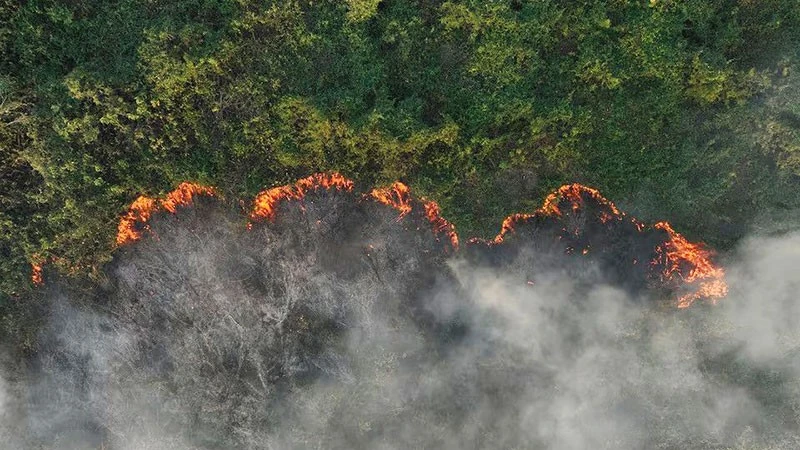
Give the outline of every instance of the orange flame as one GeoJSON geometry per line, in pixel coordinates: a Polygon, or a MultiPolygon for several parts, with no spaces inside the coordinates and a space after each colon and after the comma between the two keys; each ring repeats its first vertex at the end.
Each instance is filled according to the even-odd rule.
{"type": "MultiPolygon", "coordinates": [[[[689,284],[697,283],[694,291],[679,297],[677,307],[686,308],[702,297],[708,299],[714,304],[729,292],[724,277],[724,270],[711,262],[712,252],[706,249],[702,243],[691,243],[678,233],[666,222],[655,223],[652,228],[665,231],[669,237],[668,241],[654,250],[658,255],[651,265],[655,267],[663,263],[666,267],[660,277],[663,282],[679,280],[689,284]],[[684,276],[683,270],[689,270],[684,276]]],[[[562,207],[565,201],[572,212],[579,212],[585,198],[591,198],[600,207],[599,219],[603,224],[613,220],[624,220],[627,216],[618,209],[614,203],[604,197],[596,189],[573,183],[562,187],[547,196],[541,207],[532,214],[514,214],[504,219],[500,232],[493,240],[485,242],[489,245],[502,244],[506,235],[513,232],[518,223],[526,221],[536,216],[553,217],[561,217],[566,210],[562,207]]],[[[629,219],[640,233],[648,229],[646,225],[635,218],[629,219]]],[[[581,253],[585,255],[590,252],[585,248],[581,253]]],[[[478,238],[469,242],[481,242],[478,238]]],[[[634,265],[639,261],[633,260],[634,265]]]]}
{"type": "Polygon", "coordinates": [[[216,191],[212,188],[189,182],[183,182],[174,190],[167,194],[165,198],[159,201],[143,195],[139,197],[132,203],[127,212],[120,220],[116,240],[116,245],[121,246],[134,242],[140,239],[142,235],[142,231],[148,229],[146,224],[150,217],[161,208],[172,213],[176,212],[178,207],[190,205],[194,196],[201,195],[212,196],[216,195],[216,191]]]}
{"type": "Polygon", "coordinates": [[[143,224],[147,222],[152,214],[157,208],[156,201],[146,196],[139,196],[131,205],[128,211],[121,219],[118,225],[118,231],[116,239],[117,245],[124,245],[135,241],[141,238],[141,231],[136,229],[137,224],[143,224]]]}
{"type": "MultiPolygon", "coordinates": [[[[254,200],[254,205],[250,215],[251,221],[264,220],[273,221],[276,217],[278,205],[283,201],[294,200],[302,200],[308,192],[320,189],[335,189],[345,191],[352,191],[354,186],[352,181],[337,173],[318,173],[298,181],[293,185],[278,186],[259,193],[254,200]]],[[[361,199],[372,199],[396,209],[399,213],[397,220],[399,221],[413,210],[414,204],[409,187],[402,182],[395,182],[390,187],[374,189],[361,199]]],[[[440,215],[439,205],[434,202],[422,199],[426,217],[431,224],[435,234],[445,233],[454,248],[458,248],[458,238],[454,226],[440,215]]]]}
{"type": "Polygon", "coordinates": [[[431,224],[436,235],[443,233],[445,233],[451,242],[453,249],[458,249],[459,245],[459,240],[454,225],[445,219],[440,214],[440,209],[437,203],[433,201],[425,201],[424,205],[426,217],[431,224]]]}
{"type": "Polygon", "coordinates": [[[337,173],[326,174],[324,173],[318,173],[300,180],[293,185],[285,185],[269,189],[258,194],[255,199],[253,209],[250,215],[251,220],[265,219],[270,221],[274,220],[278,204],[285,200],[299,200],[303,198],[307,192],[322,188],[323,189],[334,189],[346,191],[352,191],[354,182],[337,173]]]}
{"type": "Polygon", "coordinates": [[[71,275],[74,275],[80,271],[87,269],[86,265],[71,263],[67,260],[58,256],[52,255],[45,257],[39,254],[33,254],[30,259],[31,271],[31,282],[36,286],[42,286],[44,282],[43,270],[45,265],[54,265],[60,269],[71,275]]]}
{"type": "Polygon", "coordinates": [[[561,202],[565,200],[570,202],[572,211],[577,212],[583,202],[586,195],[594,200],[607,211],[601,211],[600,221],[605,223],[612,219],[616,218],[621,219],[625,214],[618,210],[614,203],[603,197],[597,189],[592,188],[576,183],[564,185],[554,192],[547,196],[542,206],[538,211],[543,215],[562,216],[561,206],[561,202]]]}
{"type": "MultiPolygon", "coordinates": [[[[378,188],[371,191],[368,197],[378,201],[395,209],[399,212],[397,219],[399,221],[413,210],[414,206],[409,187],[403,183],[398,181],[386,188],[378,188]]],[[[446,234],[453,248],[458,250],[459,240],[454,225],[442,217],[440,213],[440,208],[436,202],[421,198],[426,218],[430,223],[435,235],[446,234]]]]}
{"type": "Polygon", "coordinates": [[[170,212],[175,213],[178,207],[189,205],[192,201],[193,197],[199,195],[212,196],[216,195],[216,191],[212,188],[193,183],[183,182],[176,189],[169,193],[167,195],[165,199],[161,200],[161,207],[170,212]]]}
{"type": "Polygon", "coordinates": [[[687,308],[700,298],[709,298],[713,305],[721,298],[727,295],[728,287],[724,280],[724,270],[712,264],[710,259],[712,252],[706,249],[702,243],[691,243],[673,229],[668,222],[659,222],[652,227],[666,231],[670,239],[663,246],[657,249],[659,256],[651,264],[658,264],[663,258],[666,266],[661,276],[662,280],[667,281],[673,280],[677,277],[688,283],[699,283],[695,291],[681,296],[678,301],[678,308],[687,308]],[[688,274],[683,273],[684,267],[689,267],[688,274]]]}
{"type": "MultiPolygon", "coordinates": [[[[712,252],[706,249],[702,243],[691,243],[678,233],[666,222],[659,222],[650,228],[665,231],[670,239],[655,249],[657,256],[651,263],[652,267],[665,267],[659,276],[663,283],[678,280],[695,286],[694,291],[679,297],[678,308],[690,307],[697,299],[708,298],[713,303],[726,295],[728,289],[724,279],[724,271],[711,262],[712,252]]],[[[504,220],[499,234],[489,242],[474,238],[469,242],[483,242],[489,245],[501,244],[509,233],[513,233],[518,223],[537,217],[561,217],[568,212],[578,212],[589,198],[599,206],[599,220],[603,223],[613,220],[623,220],[627,217],[613,203],[602,196],[596,189],[574,183],[561,187],[546,197],[541,207],[532,214],[513,214],[504,220]]],[[[169,193],[161,201],[142,195],[134,201],[120,221],[116,241],[119,246],[139,240],[152,214],[160,210],[175,213],[179,207],[190,204],[197,195],[215,196],[217,192],[213,188],[186,182],[169,193]]],[[[326,174],[318,173],[298,181],[294,184],[276,187],[262,192],[256,196],[250,216],[251,221],[261,219],[274,220],[279,203],[285,200],[302,200],[307,193],[319,189],[353,190],[353,182],[337,173],[326,174]]],[[[396,182],[389,187],[375,189],[361,199],[372,199],[396,209],[399,213],[398,221],[412,212],[416,205],[421,205],[435,235],[446,234],[454,249],[458,249],[459,239],[454,226],[441,216],[438,203],[422,199],[417,201],[412,198],[409,187],[401,182],[396,182]]],[[[43,283],[41,261],[33,260],[31,280],[36,284],[43,283]]],[[[638,232],[645,232],[649,227],[633,217],[629,219],[638,232]]],[[[579,252],[585,256],[590,251],[587,246],[579,252]]],[[[633,265],[639,261],[634,258],[633,265]]]]}
{"type": "Polygon", "coordinates": [[[44,281],[43,277],[42,266],[40,262],[31,262],[31,280],[34,285],[39,286],[43,285],[44,281]]]}
{"type": "MultiPolygon", "coordinates": [[[[500,244],[504,241],[506,234],[514,232],[517,223],[522,222],[534,217],[534,214],[515,213],[505,218],[501,226],[501,230],[495,238],[488,242],[489,245],[500,244]]],[[[481,239],[474,238],[469,242],[479,242],[481,239]]]]}
{"type": "Polygon", "coordinates": [[[381,188],[375,189],[370,192],[370,196],[376,200],[382,203],[392,207],[399,211],[398,221],[411,212],[412,208],[410,190],[408,186],[399,181],[394,183],[389,188],[381,188]]]}
{"type": "MultiPolygon", "coordinates": [[[[600,219],[603,224],[615,218],[621,220],[625,215],[610,201],[601,195],[598,190],[576,183],[564,185],[546,197],[541,207],[532,214],[517,213],[507,217],[503,222],[500,231],[496,237],[487,243],[490,245],[503,243],[506,234],[513,232],[517,223],[526,221],[538,215],[548,217],[561,217],[565,211],[562,208],[562,203],[567,201],[572,212],[578,212],[585,197],[591,198],[604,209],[600,213],[600,219]]],[[[638,222],[633,219],[638,226],[638,222]]]]}

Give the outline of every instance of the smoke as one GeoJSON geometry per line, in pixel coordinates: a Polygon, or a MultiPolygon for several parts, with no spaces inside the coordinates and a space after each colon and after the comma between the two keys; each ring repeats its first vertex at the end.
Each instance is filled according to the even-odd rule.
{"type": "Polygon", "coordinates": [[[800,342],[800,330],[797,326],[797,320],[800,315],[800,303],[797,296],[800,291],[800,276],[796,270],[800,261],[800,233],[795,232],[778,238],[766,239],[748,239],[741,246],[738,257],[738,262],[731,271],[732,287],[736,294],[724,306],[724,312],[736,328],[736,335],[740,340],[743,352],[749,359],[764,364],[779,362],[790,356],[789,352],[797,349],[800,342]]]}
{"type": "Polygon", "coordinates": [[[725,265],[731,292],[716,306],[700,304],[685,310],[674,309],[667,293],[626,279],[611,251],[621,245],[635,254],[640,247],[616,235],[587,237],[592,249],[610,248],[598,258],[566,258],[540,226],[541,239],[518,238],[483,252],[481,242],[465,252],[449,254],[423,215],[412,212],[398,218],[397,210],[377,202],[357,202],[354,192],[324,189],[281,205],[273,222],[256,223],[246,231],[238,210],[213,198],[200,198],[176,213],[155,213],[148,223],[150,236],[120,250],[92,293],[59,283],[48,283],[49,320],[40,338],[40,353],[13,386],[0,377],[0,433],[27,448],[201,449],[222,448],[540,448],[544,449],[733,448],[798,448],[800,441],[800,344],[798,291],[800,259],[800,234],[747,240],[725,265]]]}

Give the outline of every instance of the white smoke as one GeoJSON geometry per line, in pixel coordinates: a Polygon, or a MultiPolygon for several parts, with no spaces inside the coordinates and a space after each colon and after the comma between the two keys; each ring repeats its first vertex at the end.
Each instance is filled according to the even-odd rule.
{"type": "Polygon", "coordinates": [[[0,443],[9,448],[22,448],[22,436],[24,436],[25,431],[22,419],[24,412],[23,407],[23,403],[20,398],[20,384],[17,380],[18,374],[8,356],[0,349],[0,443]]]}
{"type": "MultiPolygon", "coordinates": [[[[534,381],[522,383],[516,394],[518,405],[506,405],[508,411],[520,410],[519,429],[530,436],[520,442],[535,442],[545,448],[717,448],[751,444],[777,448],[797,448],[800,417],[800,307],[800,270],[800,233],[776,238],[750,238],[731,256],[727,271],[732,293],[716,307],[700,306],[684,311],[652,306],[658,299],[639,299],[611,286],[595,285],[588,288],[558,274],[539,276],[535,285],[525,285],[492,270],[475,270],[465,263],[456,267],[459,280],[470,289],[475,319],[489,324],[477,327],[491,338],[506,341],[529,366],[549,373],[546,387],[534,381]]],[[[494,363],[502,365],[505,355],[494,363]]]]}
{"type": "Polygon", "coordinates": [[[800,233],[793,233],[779,238],[750,238],[742,244],[736,262],[729,270],[729,275],[732,295],[721,304],[722,310],[735,328],[733,332],[742,347],[742,351],[748,359],[762,364],[777,363],[791,357],[790,352],[800,350],[800,255],[800,233]]]}

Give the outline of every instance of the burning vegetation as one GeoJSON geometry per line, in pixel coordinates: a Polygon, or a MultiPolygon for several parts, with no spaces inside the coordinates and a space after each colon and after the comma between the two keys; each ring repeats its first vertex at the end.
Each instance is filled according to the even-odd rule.
{"type": "Polygon", "coordinates": [[[273,221],[276,215],[277,209],[281,202],[294,200],[302,202],[307,193],[319,190],[329,190],[352,191],[353,187],[353,182],[337,173],[325,174],[327,173],[318,173],[297,181],[295,184],[281,186],[269,189],[258,194],[255,199],[253,208],[250,217],[251,221],[263,219],[273,221]]]}
{"type": "MultiPolygon", "coordinates": [[[[521,248],[533,243],[538,248],[559,249],[564,257],[592,258],[611,269],[619,280],[632,280],[640,286],[658,287],[681,292],[675,305],[683,309],[702,299],[715,303],[728,293],[724,270],[712,262],[713,252],[700,243],[691,243],[665,221],[648,226],[621,211],[595,189],[575,183],[563,186],[546,197],[541,207],[532,213],[516,213],[505,219],[497,236],[488,241],[477,238],[468,239],[468,253],[483,258],[488,254],[491,261],[509,264],[527,264],[515,258],[521,248]]],[[[388,206],[397,212],[396,222],[413,224],[418,231],[423,221],[427,222],[435,240],[447,242],[444,254],[459,250],[459,238],[453,225],[441,216],[438,204],[433,201],[415,198],[406,184],[396,182],[388,187],[375,189],[350,201],[358,205],[373,203],[388,206]]],[[[337,173],[319,173],[299,180],[295,183],[265,190],[256,196],[249,218],[248,230],[254,222],[275,220],[281,204],[294,202],[304,213],[307,194],[327,192],[353,192],[354,182],[337,173]]],[[[215,197],[216,189],[185,181],[162,199],[139,196],[119,221],[116,243],[121,246],[135,242],[150,228],[148,223],[155,212],[164,211],[174,214],[182,207],[190,206],[197,196],[215,197]]],[[[32,261],[32,283],[42,285],[42,260],[32,261]]]]}
{"type": "Polygon", "coordinates": [[[400,182],[395,182],[390,187],[374,189],[370,192],[369,197],[379,202],[392,207],[399,212],[398,221],[406,215],[412,211],[412,203],[410,190],[408,186],[400,182]]]}
{"type": "Polygon", "coordinates": [[[413,211],[423,211],[425,216],[438,240],[440,235],[444,235],[451,246],[453,250],[457,250],[459,245],[458,237],[454,225],[442,217],[440,213],[440,208],[436,202],[424,199],[424,198],[417,200],[412,197],[409,187],[403,183],[399,182],[395,182],[389,188],[381,188],[372,190],[367,197],[389,206],[397,210],[399,214],[397,220],[400,221],[407,215],[413,211]]]}
{"type": "Polygon", "coordinates": [[[44,281],[43,276],[42,262],[39,261],[37,257],[31,264],[31,281],[34,285],[38,286],[43,285],[44,281]]]}
{"type": "MultiPolygon", "coordinates": [[[[352,192],[355,184],[350,180],[337,173],[325,174],[321,172],[300,180],[292,185],[280,186],[263,191],[256,196],[253,207],[249,216],[251,222],[247,228],[252,228],[254,222],[263,220],[274,221],[279,207],[286,202],[296,202],[303,211],[307,194],[325,191],[352,192]]],[[[354,198],[355,202],[359,204],[374,202],[390,207],[398,212],[396,222],[404,222],[407,216],[417,213],[422,214],[430,224],[433,233],[438,241],[443,235],[454,250],[458,248],[458,237],[454,226],[441,216],[438,204],[430,200],[414,198],[408,186],[400,182],[395,182],[391,186],[383,188],[377,188],[358,198],[354,198]]]]}
{"type": "Polygon", "coordinates": [[[664,221],[649,226],[619,210],[614,203],[604,197],[595,189],[575,183],[565,185],[546,197],[542,207],[531,214],[513,214],[505,219],[498,235],[490,241],[472,238],[469,243],[481,247],[489,247],[488,251],[504,254],[513,253],[526,242],[536,241],[540,249],[543,241],[551,248],[560,249],[566,257],[579,255],[583,258],[595,258],[604,267],[610,270],[617,281],[673,290],[690,291],[679,297],[676,306],[686,308],[699,299],[707,299],[714,303],[727,294],[727,286],[724,280],[724,270],[712,262],[713,253],[701,243],[691,243],[664,221]]]}
{"type": "Polygon", "coordinates": [[[652,266],[661,268],[661,279],[666,283],[682,282],[694,287],[693,291],[681,296],[678,301],[678,308],[686,308],[692,305],[698,299],[708,299],[714,304],[728,293],[728,288],[724,278],[724,270],[711,262],[712,252],[701,243],[692,243],[673,229],[669,223],[665,222],[655,223],[654,228],[665,231],[670,238],[656,249],[657,257],[650,262],[652,266]]]}
{"type": "Polygon", "coordinates": [[[143,231],[149,230],[148,222],[153,214],[161,210],[175,214],[179,207],[190,205],[196,196],[215,196],[216,192],[213,188],[190,182],[183,182],[177,188],[166,195],[164,199],[158,200],[142,195],[135,200],[119,221],[116,243],[119,247],[141,239],[143,231]]]}

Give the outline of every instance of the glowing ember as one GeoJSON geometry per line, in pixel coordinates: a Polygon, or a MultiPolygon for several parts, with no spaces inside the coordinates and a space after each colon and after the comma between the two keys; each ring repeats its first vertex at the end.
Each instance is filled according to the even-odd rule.
{"type": "Polygon", "coordinates": [[[724,270],[712,264],[710,259],[712,252],[706,249],[702,243],[691,243],[678,233],[666,222],[655,223],[654,228],[665,231],[670,239],[657,249],[658,257],[650,264],[655,266],[663,264],[665,268],[661,275],[663,282],[672,281],[678,278],[689,284],[698,283],[695,291],[684,295],[679,298],[678,307],[683,308],[689,307],[697,300],[701,298],[708,298],[713,303],[727,294],[728,288],[724,280],[724,270]]]}
{"type": "Polygon", "coordinates": [[[39,286],[44,283],[42,269],[42,263],[37,259],[39,258],[34,258],[34,262],[31,263],[31,280],[33,284],[39,286]]]}
{"type": "Polygon", "coordinates": [[[120,246],[134,242],[141,238],[143,231],[148,229],[147,222],[153,214],[161,208],[172,213],[176,212],[178,207],[189,205],[195,196],[200,195],[212,196],[216,195],[215,189],[193,183],[183,182],[174,190],[167,194],[165,198],[159,201],[146,196],[140,196],[132,203],[127,212],[120,220],[116,239],[116,244],[120,246]]]}
{"type": "Polygon", "coordinates": [[[354,188],[352,181],[337,173],[326,174],[324,173],[318,173],[298,181],[293,185],[288,185],[276,187],[262,192],[257,195],[254,201],[254,206],[250,216],[251,220],[265,219],[270,221],[274,220],[277,206],[283,201],[288,200],[302,200],[307,192],[319,189],[334,189],[346,191],[350,191],[354,188]]]}

